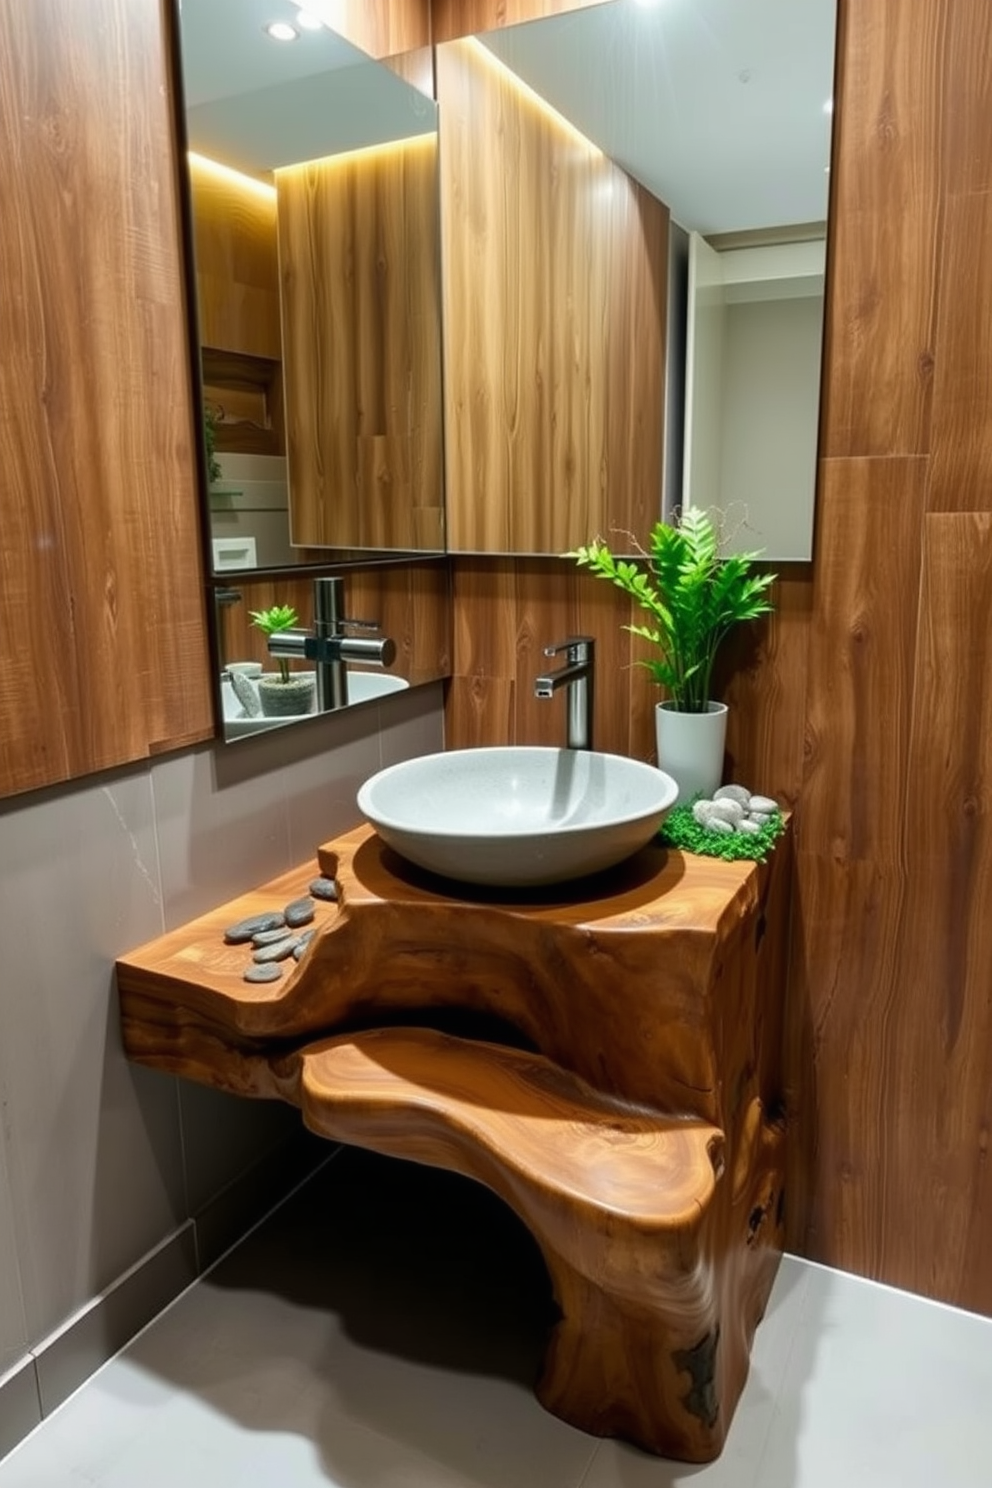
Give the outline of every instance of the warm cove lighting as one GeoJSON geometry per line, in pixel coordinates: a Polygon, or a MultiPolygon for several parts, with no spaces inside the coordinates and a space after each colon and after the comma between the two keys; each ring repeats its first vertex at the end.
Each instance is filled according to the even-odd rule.
{"type": "Polygon", "coordinates": [[[251,190],[268,200],[275,200],[276,194],[275,187],[195,152],[189,151],[188,161],[191,168],[210,174],[230,185],[251,190]]]}
{"type": "Polygon", "coordinates": [[[562,131],[592,154],[599,157],[603,155],[603,151],[524,81],[505,63],[476,38],[470,37],[467,44],[475,48],[480,56],[505,79],[511,82],[524,98],[529,99],[532,105],[562,131]]]}
{"type": "Polygon", "coordinates": [[[264,29],[266,33],[271,39],[282,42],[292,41],[298,39],[298,33],[289,23],[281,21],[270,22],[264,29]]]}
{"type": "Polygon", "coordinates": [[[393,154],[425,146],[436,147],[436,134],[432,131],[425,134],[358,148],[333,155],[295,163],[275,169],[276,179],[280,180],[289,173],[295,171],[306,171],[311,168],[320,167],[346,166],[362,158],[393,154]]]}

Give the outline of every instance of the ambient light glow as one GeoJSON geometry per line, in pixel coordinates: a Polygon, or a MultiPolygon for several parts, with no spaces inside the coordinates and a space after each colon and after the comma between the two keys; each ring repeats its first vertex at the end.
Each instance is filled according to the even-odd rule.
{"type": "Polygon", "coordinates": [[[296,20],[297,25],[303,30],[316,31],[324,29],[325,24],[322,18],[312,10],[302,8],[297,11],[296,20]]]}
{"type": "Polygon", "coordinates": [[[203,155],[190,151],[188,155],[188,162],[191,168],[209,173],[231,185],[251,190],[269,200],[275,200],[277,194],[275,187],[243,173],[203,155]]]}
{"type": "Polygon", "coordinates": [[[266,33],[271,39],[282,42],[292,41],[298,39],[298,34],[294,27],[285,22],[277,21],[268,24],[264,29],[266,33]]]}
{"type": "Polygon", "coordinates": [[[519,92],[530,101],[533,106],[573,141],[579,144],[592,155],[602,157],[603,151],[566,118],[561,114],[505,63],[476,38],[472,37],[467,41],[486,61],[495,70],[512,83],[519,92]]]}
{"type": "Polygon", "coordinates": [[[278,181],[292,171],[305,171],[318,167],[348,166],[363,157],[373,157],[380,155],[399,154],[404,151],[426,146],[436,148],[436,136],[432,131],[421,135],[411,136],[351,150],[275,168],[274,175],[278,181]]]}

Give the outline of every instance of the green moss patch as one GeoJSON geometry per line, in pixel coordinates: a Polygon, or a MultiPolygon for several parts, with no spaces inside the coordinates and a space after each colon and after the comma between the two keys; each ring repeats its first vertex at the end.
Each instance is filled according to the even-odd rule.
{"type": "Polygon", "coordinates": [[[667,846],[697,854],[730,860],[747,860],[764,861],[785,829],[785,823],[779,811],[755,834],[726,834],[711,832],[695,821],[691,803],[674,807],[663,823],[659,833],[660,840],[667,846]]]}

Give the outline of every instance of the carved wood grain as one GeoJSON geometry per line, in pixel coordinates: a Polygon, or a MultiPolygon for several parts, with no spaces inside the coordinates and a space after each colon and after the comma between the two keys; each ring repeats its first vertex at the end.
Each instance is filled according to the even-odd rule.
{"type": "Polygon", "coordinates": [[[133,1060],[242,1094],[294,1102],[311,1128],[327,1137],[458,1170],[490,1185],[521,1215],[542,1248],[562,1315],[551,1336],[537,1395],[547,1407],[583,1430],[627,1436],[650,1450],[702,1462],[719,1453],[745,1378],[751,1337],[764,1308],[777,1264],[783,1225],[780,1035],[789,885],[788,838],[768,865],[730,864],[652,848],[567,894],[456,898],[456,889],[405,867],[364,827],[319,848],[316,863],[308,863],[122,958],[117,966],[126,1050],[133,1060]],[[299,896],[317,866],[338,879],[338,904],[318,904],[315,936],[301,962],[275,987],[243,982],[251,948],[224,943],[225,926],[299,896]],[[514,1047],[431,1029],[465,1013],[495,1018],[514,1047]]]}
{"type": "Polygon", "coordinates": [[[601,534],[644,532],[660,506],[668,209],[544,108],[478,42],[450,42],[436,52],[441,146],[441,217],[448,538],[452,552],[557,554],[601,534]]]}
{"type": "Polygon", "coordinates": [[[443,546],[440,353],[437,265],[437,140],[433,135],[277,171],[280,269],[282,278],[283,343],[292,541],[303,546],[406,549],[443,546]]]}
{"type": "Polygon", "coordinates": [[[0,266],[4,305],[3,355],[0,359],[0,454],[3,532],[0,584],[0,794],[9,795],[134,760],[213,733],[187,348],[170,113],[159,7],[104,0],[82,8],[68,0],[41,0],[35,5],[0,10],[0,50],[4,74],[0,95],[0,266]]]}

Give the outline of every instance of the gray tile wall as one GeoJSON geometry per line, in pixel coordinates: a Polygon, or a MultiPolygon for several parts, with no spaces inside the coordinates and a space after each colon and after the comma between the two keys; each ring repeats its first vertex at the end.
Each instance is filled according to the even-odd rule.
{"type": "Polygon", "coordinates": [[[443,747],[441,687],[437,683],[231,747],[206,746],[131,769],[0,804],[0,1377],[36,1344],[118,1279],[299,1125],[297,1114],[282,1106],[242,1102],[128,1064],[121,1047],[112,972],[116,956],[302,860],[320,843],[358,823],[355,789],[382,764],[443,747]]]}

